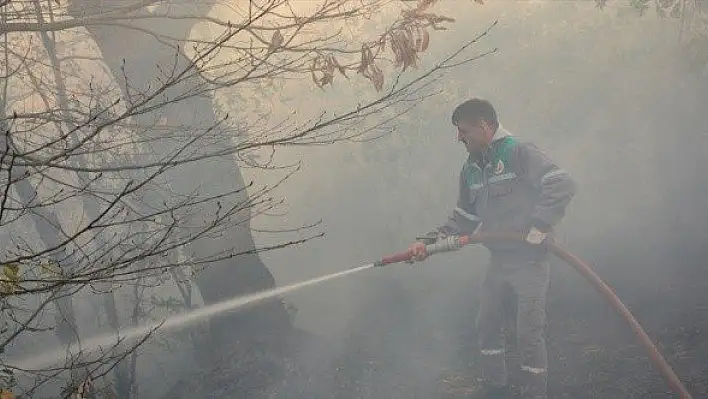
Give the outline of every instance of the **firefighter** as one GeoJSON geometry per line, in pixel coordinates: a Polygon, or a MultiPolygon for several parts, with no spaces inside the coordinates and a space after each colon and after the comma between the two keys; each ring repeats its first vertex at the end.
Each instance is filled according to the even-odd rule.
{"type": "Polygon", "coordinates": [[[459,175],[459,192],[457,205],[446,223],[427,235],[432,239],[414,243],[409,249],[416,262],[427,259],[425,244],[447,235],[468,234],[477,232],[522,233],[527,239],[523,244],[498,243],[485,245],[490,252],[490,260],[481,285],[481,302],[476,321],[476,326],[482,366],[481,388],[477,398],[501,398],[510,396],[503,338],[504,307],[503,303],[505,288],[511,288],[517,301],[517,340],[521,356],[522,380],[520,384],[522,398],[543,399],[547,397],[547,355],[544,330],[546,321],[545,303],[549,280],[548,253],[541,244],[552,235],[552,231],[565,214],[566,208],[576,192],[576,185],[567,172],[559,167],[535,145],[518,139],[500,125],[495,108],[488,100],[476,98],[461,103],[452,113],[452,123],[457,127],[457,139],[464,144],[469,154],[459,175]]]}

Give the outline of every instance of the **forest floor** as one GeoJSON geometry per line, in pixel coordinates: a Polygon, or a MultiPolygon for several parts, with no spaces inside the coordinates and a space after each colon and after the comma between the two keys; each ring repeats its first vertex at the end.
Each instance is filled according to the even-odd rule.
{"type": "MultiPolygon", "coordinates": [[[[628,325],[609,308],[592,311],[580,303],[569,304],[567,298],[551,297],[549,301],[547,335],[549,359],[549,397],[558,399],[573,398],[676,398],[662,377],[652,366],[643,347],[639,345],[628,325]]],[[[276,394],[271,397],[392,398],[433,398],[448,399],[469,397],[475,390],[479,373],[472,317],[466,319],[469,326],[460,328],[458,358],[446,367],[437,368],[435,363],[421,373],[422,366],[404,366],[412,362],[424,363],[426,359],[406,358],[405,354],[386,349],[387,341],[397,339],[375,325],[363,326],[362,331],[369,331],[351,337],[355,342],[349,348],[356,348],[343,355],[324,371],[318,371],[315,378],[309,377],[306,389],[298,394],[289,391],[284,397],[276,394]],[[323,390],[312,387],[329,387],[323,390]]],[[[634,298],[625,298],[625,302],[642,303],[633,313],[656,344],[660,351],[695,398],[708,398],[708,269],[700,276],[687,277],[681,286],[668,285],[634,298]]],[[[508,362],[513,381],[518,381],[518,360],[512,338],[509,343],[508,362]]],[[[419,345],[432,344],[422,337],[419,345]]]]}

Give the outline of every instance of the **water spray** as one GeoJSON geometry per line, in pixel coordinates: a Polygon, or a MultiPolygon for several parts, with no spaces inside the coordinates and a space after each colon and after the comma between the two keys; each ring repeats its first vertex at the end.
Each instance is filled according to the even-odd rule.
{"type": "Polygon", "coordinates": [[[239,310],[248,306],[276,298],[284,294],[317,284],[356,273],[372,268],[375,264],[367,264],[339,272],[289,285],[220,302],[164,319],[160,322],[156,322],[127,329],[117,334],[113,333],[101,335],[71,345],[67,348],[59,349],[24,358],[15,361],[9,360],[7,364],[20,371],[34,371],[56,366],[63,362],[74,365],[81,363],[71,359],[81,355],[86,355],[91,352],[98,352],[102,356],[116,348],[119,341],[123,346],[135,341],[143,340],[146,336],[155,332],[164,332],[177,330],[217,315],[239,310]]]}
{"type": "MultiPolygon", "coordinates": [[[[66,359],[68,353],[79,352],[104,351],[106,346],[113,347],[117,341],[132,341],[143,338],[156,330],[165,331],[175,330],[208,318],[231,311],[235,311],[250,305],[268,300],[296,290],[377,267],[381,267],[391,264],[412,261],[413,255],[407,251],[385,257],[373,263],[282,287],[221,302],[165,319],[163,322],[136,327],[126,330],[121,334],[108,334],[95,337],[61,350],[57,350],[7,363],[20,370],[37,370],[54,365],[66,359]]],[[[664,378],[673,391],[682,399],[692,399],[691,395],[639,323],[610,287],[594,272],[590,266],[555,243],[548,240],[541,245],[575,269],[592,284],[608,302],[611,306],[630,326],[643,347],[647,351],[651,362],[664,378]]],[[[516,234],[482,234],[451,236],[446,237],[426,246],[427,255],[457,250],[469,244],[496,242],[525,242],[524,236],[516,234]]]]}

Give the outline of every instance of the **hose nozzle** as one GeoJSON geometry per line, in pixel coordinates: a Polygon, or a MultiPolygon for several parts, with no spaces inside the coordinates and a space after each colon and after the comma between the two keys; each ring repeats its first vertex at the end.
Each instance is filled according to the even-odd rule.
{"type": "Polygon", "coordinates": [[[428,255],[432,255],[437,253],[453,251],[457,250],[461,248],[470,243],[469,236],[464,235],[462,236],[451,235],[440,239],[435,242],[431,244],[426,245],[426,251],[428,255]]]}
{"type": "MultiPolygon", "coordinates": [[[[428,255],[458,250],[471,242],[470,236],[464,235],[460,236],[452,235],[441,238],[434,242],[425,246],[428,255]]],[[[394,263],[409,262],[413,260],[413,255],[409,250],[385,257],[374,263],[374,266],[379,267],[394,263]]]]}

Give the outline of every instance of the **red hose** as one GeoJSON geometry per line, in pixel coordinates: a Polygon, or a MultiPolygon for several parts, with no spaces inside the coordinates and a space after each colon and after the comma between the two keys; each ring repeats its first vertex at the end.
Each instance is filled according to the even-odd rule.
{"type": "MultiPolygon", "coordinates": [[[[651,362],[664,378],[676,394],[682,399],[692,399],[691,395],[677,376],[671,367],[661,354],[651,339],[628,309],[609,286],[593,271],[589,265],[554,242],[548,242],[543,243],[548,250],[574,268],[591,283],[610,304],[613,309],[627,321],[643,347],[648,353],[651,362]]],[[[497,234],[483,233],[460,237],[460,243],[465,244],[498,242],[502,241],[525,242],[524,236],[516,234],[497,234]]],[[[382,259],[379,263],[380,265],[411,260],[411,255],[407,252],[402,252],[382,259]]]]}

